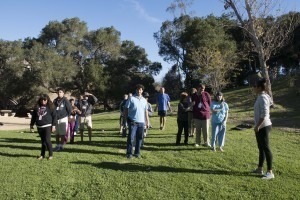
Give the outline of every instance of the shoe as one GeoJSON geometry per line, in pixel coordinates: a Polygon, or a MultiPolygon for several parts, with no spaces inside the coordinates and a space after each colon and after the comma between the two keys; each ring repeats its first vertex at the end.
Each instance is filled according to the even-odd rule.
{"type": "Polygon", "coordinates": [[[38,158],[37,156],[37,160],[43,160],[45,158],[43,156],[39,156],[38,158]]]}
{"type": "Polygon", "coordinates": [[[216,152],[216,148],[212,147],[211,150],[215,152],[216,152]]]}
{"type": "Polygon", "coordinates": [[[211,147],[211,145],[206,143],[202,146],[209,147],[211,147]]]}
{"type": "Polygon", "coordinates": [[[251,172],[255,174],[262,175],[264,175],[264,172],[262,170],[258,170],[257,168],[251,171],[251,172]]]}
{"type": "Polygon", "coordinates": [[[218,149],[222,152],[224,152],[223,148],[221,147],[218,149]]]}
{"type": "Polygon", "coordinates": [[[132,155],[128,155],[130,154],[126,155],[127,160],[128,159],[132,159],[132,155]]]}
{"type": "Polygon", "coordinates": [[[141,157],[141,155],[139,154],[134,154],[133,156],[140,159],[141,157]]]}
{"type": "Polygon", "coordinates": [[[60,146],[56,146],[54,150],[56,152],[57,152],[61,151],[61,147],[60,146]]]}
{"type": "Polygon", "coordinates": [[[201,146],[198,144],[193,145],[196,147],[197,147],[201,146]]]}
{"type": "Polygon", "coordinates": [[[274,174],[269,172],[268,172],[264,175],[265,176],[261,178],[265,180],[274,179],[275,178],[274,174]]]}
{"type": "Polygon", "coordinates": [[[53,158],[53,156],[49,156],[48,159],[48,160],[52,160],[53,158]]]}

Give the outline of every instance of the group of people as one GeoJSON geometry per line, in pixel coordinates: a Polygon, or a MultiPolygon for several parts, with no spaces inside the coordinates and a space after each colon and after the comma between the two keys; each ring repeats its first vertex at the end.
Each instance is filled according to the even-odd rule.
{"type": "Polygon", "coordinates": [[[76,133],[76,126],[79,126],[79,130],[81,137],[81,141],[83,141],[83,136],[85,125],[88,130],[89,141],[91,141],[92,129],[92,112],[93,106],[98,100],[94,95],[87,92],[83,95],[82,94],[75,105],[75,99],[70,99],[68,100],[65,96],[65,91],[61,88],[57,88],[57,98],[52,102],[47,94],[40,95],[32,113],[30,125],[31,131],[36,125],[42,144],[41,153],[38,159],[41,160],[45,158],[46,148],[49,152],[49,160],[53,159],[53,152],[51,140],[51,133],[55,133],[56,137],[56,146],[54,151],[62,151],[69,138],[70,138],[70,144],[74,143],[74,136],[76,133]]]}
{"type": "MultiPolygon", "coordinates": [[[[217,142],[221,152],[225,151],[223,148],[225,143],[226,125],[228,117],[229,106],[225,101],[223,94],[221,92],[217,92],[212,101],[209,94],[205,90],[205,85],[200,85],[197,91],[194,87],[189,96],[186,92],[180,93],[180,100],[178,104],[178,108],[177,119],[178,129],[176,141],[176,145],[180,144],[182,132],[184,131],[184,144],[188,144],[188,136],[193,136],[194,132],[196,132],[195,148],[201,144],[201,134],[202,132],[204,141],[203,145],[209,147],[214,151],[216,151],[217,142]],[[209,122],[211,118],[211,143],[209,140],[209,122]]],[[[269,136],[272,125],[270,118],[270,108],[272,104],[272,101],[270,97],[266,92],[266,79],[259,79],[254,86],[254,92],[256,93],[257,97],[254,107],[254,116],[255,126],[254,130],[257,142],[259,153],[259,160],[257,168],[251,172],[262,175],[263,175],[263,179],[271,179],[275,178],[272,168],[273,156],[269,144],[269,136]],[[267,165],[267,173],[264,175],[263,168],[263,164],[266,159],[267,165]]]]}
{"type": "Polygon", "coordinates": [[[180,100],[178,104],[177,120],[178,130],[176,140],[176,145],[180,145],[181,137],[183,131],[184,133],[184,144],[188,145],[188,137],[193,136],[196,132],[195,147],[199,147],[201,144],[201,135],[203,135],[203,145],[207,147],[211,147],[213,151],[216,151],[216,144],[218,143],[220,151],[224,151],[223,149],[225,141],[226,124],[228,117],[228,113],[229,109],[228,105],[224,100],[223,94],[221,92],[217,92],[214,99],[212,101],[210,94],[205,91],[205,85],[201,84],[198,89],[193,88],[190,94],[183,92],[180,95],[180,100]],[[209,136],[210,118],[211,120],[211,126],[212,130],[211,135],[211,141],[209,136]]]}
{"type": "MultiPolygon", "coordinates": [[[[190,94],[183,92],[180,95],[180,99],[178,104],[177,119],[178,130],[176,140],[176,145],[180,145],[182,132],[184,132],[184,144],[187,145],[189,136],[196,134],[195,143],[195,147],[201,146],[201,135],[203,135],[203,145],[210,148],[214,151],[218,148],[222,153],[225,144],[226,126],[228,117],[229,107],[224,98],[222,92],[217,92],[212,100],[209,93],[205,91],[205,85],[201,84],[198,89],[193,88],[190,94]],[[211,124],[211,141],[210,139],[209,128],[211,124]]],[[[38,159],[45,158],[46,147],[49,151],[49,159],[53,158],[51,139],[51,132],[56,132],[57,151],[61,151],[68,138],[67,134],[69,129],[72,144],[74,141],[74,128],[77,116],[79,116],[81,140],[83,142],[83,132],[85,124],[88,129],[89,141],[91,141],[92,127],[92,106],[97,102],[97,98],[93,94],[86,93],[82,96],[76,107],[74,99],[67,100],[64,96],[64,92],[61,88],[57,90],[58,97],[52,103],[48,95],[44,94],[40,96],[33,112],[30,127],[36,124],[42,143],[41,155],[38,159]]],[[[152,105],[148,102],[149,94],[144,92],[144,86],[138,83],[134,94],[126,94],[120,105],[120,134],[127,138],[126,158],[130,159],[133,157],[141,158],[141,147],[150,125],[149,117],[153,114],[152,105]]],[[[269,109],[272,103],[266,91],[266,79],[258,80],[254,88],[254,90],[258,96],[254,106],[255,133],[259,151],[259,160],[258,167],[252,172],[263,175],[263,164],[266,158],[268,171],[263,178],[268,179],[275,178],[272,169],[272,155],[269,144],[269,136],[272,124],[270,118],[269,109]]],[[[159,93],[156,98],[156,104],[155,111],[158,111],[158,115],[160,120],[160,130],[165,130],[167,111],[172,111],[170,104],[170,99],[169,95],[165,93],[165,89],[162,86],[159,93]]]]}

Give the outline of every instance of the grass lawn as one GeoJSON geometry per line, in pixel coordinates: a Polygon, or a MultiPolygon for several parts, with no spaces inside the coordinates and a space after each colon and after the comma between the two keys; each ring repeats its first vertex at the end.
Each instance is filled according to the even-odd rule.
{"type": "MultiPolygon", "coordinates": [[[[224,152],[214,152],[204,147],[194,148],[194,139],[190,137],[189,146],[174,146],[177,128],[176,116],[168,116],[166,129],[162,132],[158,128],[158,118],[154,116],[150,119],[154,128],[150,130],[143,149],[141,159],[134,158],[130,160],[125,158],[126,139],[119,136],[118,129],[118,112],[95,114],[93,118],[94,131],[92,144],[76,142],[72,145],[67,145],[63,152],[54,152],[54,159],[50,161],[45,160],[39,161],[35,159],[40,152],[40,140],[37,133],[14,131],[0,131],[0,199],[300,199],[300,149],[300,134],[293,131],[287,131],[275,125],[271,133],[270,141],[274,159],[274,166],[275,180],[263,180],[259,177],[248,172],[256,167],[258,152],[255,137],[252,129],[240,131],[236,130],[231,130],[238,122],[250,120],[253,115],[251,102],[254,101],[242,95],[249,91],[243,88],[239,93],[232,91],[226,92],[227,100],[231,109],[224,152]]],[[[285,113],[285,107],[281,105],[273,113],[281,113],[285,113]]],[[[291,116],[296,119],[299,114],[291,116]]],[[[76,136],[76,141],[81,140],[76,136]]],[[[275,115],[280,118],[280,114],[275,115]]],[[[89,140],[86,135],[85,140],[89,140]]]]}

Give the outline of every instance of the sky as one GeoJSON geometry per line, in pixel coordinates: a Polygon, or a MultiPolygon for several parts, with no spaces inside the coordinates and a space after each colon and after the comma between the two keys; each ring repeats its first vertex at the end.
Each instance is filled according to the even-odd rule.
{"type": "MultiPolygon", "coordinates": [[[[51,21],[61,21],[67,18],[77,17],[82,21],[86,22],[88,27],[89,31],[112,26],[117,30],[121,32],[121,40],[130,40],[135,42],[135,44],[145,49],[149,60],[153,62],[162,62],[163,69],[159,75],[155,77],[156,81],[160,82],[173,63],[165,63],[158,53],[158,46],[152,34],[159,31],[162,22],[173,19],[174,15],[166,10],[174,0],[1,0],[0,25],[0,39],[12,41],[29,37],[38,37],[42,29],[51,21]]],[[[193,16],[199,16],[204,17],[210,14],[219,16],[225,11],[223,5],[220,0],[195,0],[189,9],[193,16]]],[[[300,0],[284,0],[289,6],[288,10],[300,11],[300,0]]]]}

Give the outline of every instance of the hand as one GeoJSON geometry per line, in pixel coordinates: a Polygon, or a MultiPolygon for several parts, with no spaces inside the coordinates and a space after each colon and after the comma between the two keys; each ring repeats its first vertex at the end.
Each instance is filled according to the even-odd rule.
{"type": "Polygon", "coordinates": [[[51,132],[54,133],[56,130],[55,126],[52,126],[52,128],[51,132]]]}
{"type": "Polygon", "coordinates": [[[254,132],[257,133],[259,132],[259,127],[257,126],[254,127],[254,132]]]}

